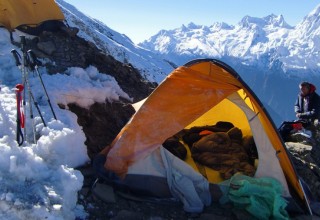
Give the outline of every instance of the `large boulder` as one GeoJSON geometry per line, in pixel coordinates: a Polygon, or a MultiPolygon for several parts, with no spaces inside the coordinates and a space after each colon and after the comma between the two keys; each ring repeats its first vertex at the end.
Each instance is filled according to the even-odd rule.
{"type": "Polygon", "coordinates": [[[78,124],[82,127],[86,137],[85,143],[87,147],[88,156],[92,158],[104,148],[112,142],[112,141],[120,131],[125,124],[126,124],[133,114],[134,110],[132,106],[125,103],[119,102],[115,102],[111,103],[107,102],[105,103],[95,103],[88,109],[80,107],[75,104],[69,104],[68,109],[76,114],[78,118],[78,124]]]}
{"type": "Polygon", "coordinates": [[[318,145],[312,146],[301,143],[295,142],[286,142],[286,145],[289,151],[292,155],[292,160],[299,176],[307,183],[314,198],[320,200],[320,162],[319,164],[320,156],[320,146],[318,145]]]}

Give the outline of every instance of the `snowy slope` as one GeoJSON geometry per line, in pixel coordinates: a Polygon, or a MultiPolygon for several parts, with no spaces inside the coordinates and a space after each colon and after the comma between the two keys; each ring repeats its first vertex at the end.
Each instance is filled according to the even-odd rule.
{"type": "MultiPolygon", "coordinates": [[[[76,67],[70,68],[65,72],[49,76],[45,68],[38,68],[42,77],[58,120],[54,119],[39,79],[35,72],[29,72],[29,80],[31,89],[47,127],[42,122],[33,102],[28,101],[24,112],[26,116],[26,130],[24,134],[25,142],[19,147],[16,140],[16,122],[17,114],[15,86],[22,83],[22,75],[10,51],[15,48],[21,55],[21,50],[11,44],[9,34],[5,29],[0,29],[0,164],[0,219],[62,219],[84,219],[86,215],[82,206],[77,204],[77,193],[82,187],[83,177],[81,173],[73,168],[87,163],[89,159],[86,150],[84,133],[78,124],[76,115],[67,110],[60,109],[57,104],[66,105],[71,102],[86,108],[95,102],[116,101],[120,98],[132,100],[119,86],[114,78],[104,73],[99,73],[95,67],[91,66],[86,69],[76,67]],[[38,138],[37,143],[33,142],[33,126],[38,138]],[[34,118],[32,121],[30,114],[30,107],[32,107],[34,118]]],[[[173,68],[166,62],[158,58],[154,54],[134,45],[128,38],[111,30],[100,22],[87,17],[71,6],[61,0],[59,2],[70,26],[77,26],[80,30],[79,34],[119,60],[125,62],[130,62],[141,71],[143,76],[150,81],[160,82],[173,68]]],[[[16,31],[13,37],[18,40],[21,33],[16,31]]],[[[29,95],[25,95],[26,100],[29,95]]]]}
{"type": "MultiPolygon", "coordinates": [[[[81,173],[73,168],[88,163],[87,149],[84,143],[86,139],[82,129],[78,124],[76,115],[67,110],[59,109],[58,104],[76,103],[83,107],[87,107],[96,102],[101,102],[117,100],[121,97],[125,99],[131,99],[119,86],[114,78],[105,74],[99,73],[95,67],[91,66],[86,69],[75,67],[69,69],[64,73],[49,75],[44,68],[38,68],[43,80],[58,120],[54,119],[39,78],[36,73],[29,71],[30,90],[33,94],[48,127],[45,128],[33,102],[28,101],[28,95],[25,96],[27,103],[24,112],[26,116],[26,126],[25,141],[22,146],[18,146],[16,139],[16,117],[17,113],[15,86],[22,83],[22,76],[10,51],[15,48],[21,55],[21,50],[10,43],[9,33],[4,29],[0,29],[0,154],[0,219],[14,220],[19,219],[59,219],[63,220],[79,218],[83,220],[86,215],[82,206],[77,205],[77,193],[82,187],[83,177],[81,173]],[[33,143],[33,123],[38,137],[37,143],[33,143]],[[30,116],[30,105],[33,109],[34,121],[30,116]]],[[[19,39],[18,33],[14,31],[14,38],[19,39]]]]}
{"type": "Polygon", "coordinates": [[[93,19],[79,11],[73,6],[61,0],[55,1],[59,4],[64,14],[69,25],[80,29],[79,36],[95,44],[104,52],[113,56],[114,58],[123,63],[130,63],[140,71],[141,75],[149,81],[154,82],[161,82],[166,76],[169,73],[173,70],[172,66],[160,56],[141,47],[136,45],[126,36],[111,29],[101,22],[95,19],[93,19]]]}
{"type": "Polygon", "coordinates": [[[283,62],[287,64],[288,69],[306,69],[315,74],[320,72],[316,70],[320,67],[320,14],[320,5],[319,5],[295,27],[295,29],[290,32],[286,41],[286,45],[289,52],[290,50],[290,55],[283,58],[283,62]],[[292,57],[292,59],[289,58],[292,57]]]}

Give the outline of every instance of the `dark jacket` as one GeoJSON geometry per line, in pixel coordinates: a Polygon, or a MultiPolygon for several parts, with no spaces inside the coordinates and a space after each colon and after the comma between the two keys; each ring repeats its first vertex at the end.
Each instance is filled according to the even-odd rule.
{"type": "Polygon", "coordinates": [[[308,119],[312,120],[312,121],[316,119],[320,119],[320,99],[319,95],[315,92],[316,88],[315,86],[311,84],[310,89],[310,93],[305,96],[304,97],[301,93],[299,94],[294,107],[295,113],[301,113],[300,118],[301,119],[308,119]],[[307,106],[306,104],[306,109],[304,109],[304,105],[305,99],[304,99],[305,97],[308,101],[307,106]]]}

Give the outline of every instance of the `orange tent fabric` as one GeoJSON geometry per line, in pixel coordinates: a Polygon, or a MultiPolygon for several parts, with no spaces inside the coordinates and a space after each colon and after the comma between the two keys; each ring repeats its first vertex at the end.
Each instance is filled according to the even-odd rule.
{"type": "Polygon", "coordinates": [[[125,127],[121,131],[107,150],[101,152],[107,156],[107,160],[105,165],[106,169],[111,170],[120,175],[125,175],[129,166],[135,162],[147,156],[164,142],[169,137],[198,121],[201,116],[205,115],[209,112],[214,117],[225,114],[224,112],[216,113],[212,110],[221,103],[224,103],[223,108],[228,108],[236,110],[248,108],[255,115],[251,118],[239,118],[239,123],[248,126],[251,121],[257,120],[253,123],[259,123],[259,128],[262,128],[264,133],[257,142],[262,148],[273,147],[271,154],[278,160],[289,185],[293,187],[300,198],[304,200],[304,193],[296,173],[287,153],[285,146],[281,139],[273,122],[261,103],[250,88],[245,84],[237,73],[230,67],[220,61],[209,59],[204,59],[191,62],[174,70],[145,101],[125,127]],[[244,102],[245,107],[237,106],[231,101],[224,101],[233,94],[238,94],[244,102]]]}
{"type": "Polygon", "coordinates": [[[223,99],[240,88],[240,83],[234,79],[230,83],[227,79],[229,74],[227,74],[222,71],[216,72],[212,69],[211,74],[204,74],[186,67],[180,67],[171,74],[166,79],[148,98],[140,109],[131,120],[123,129],[120,135],[110,151],[108,155],[107,164],[107,168],[123,174],[132,163],[146,156],[165,141],[168,137],[184,128],[223,99]],[[218,74],[217,78],[212,75],[218,74]]]}
{"type": "Polygon", "coordinates": [[[0,25],[5,26],[8,30],[12,30],[21,25],[35,26],[45,21],[52,20],[64,20],[64,16],[60,9],[54,0],[0,0],[0,25]]]}

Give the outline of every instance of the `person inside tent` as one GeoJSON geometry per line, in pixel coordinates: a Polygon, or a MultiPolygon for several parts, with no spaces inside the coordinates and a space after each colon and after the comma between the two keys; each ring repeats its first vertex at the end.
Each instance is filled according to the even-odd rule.
{"type": "Polygon", "coordinates": [[[299,84],[300,92],[297,99],[295,103],[294,110],[296,114],[296,117],[300,120],[306,121],[307,125],[312,125],[315,121],[320,119],[320,99],[319,95],[315,92],[316,88],[314,85],[308,82],[303,82],[299,84]]]}

